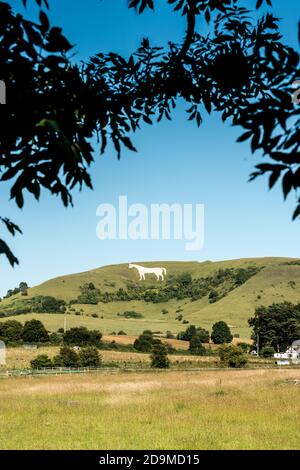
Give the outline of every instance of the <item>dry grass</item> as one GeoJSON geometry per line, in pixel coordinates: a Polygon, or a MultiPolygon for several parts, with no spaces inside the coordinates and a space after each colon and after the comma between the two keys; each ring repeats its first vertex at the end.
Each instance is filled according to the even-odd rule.
{"type": "Polygon", "coordinates": [[[0,445],[1,449],[203,449],[299,449],[300,427],[298,421],[300,410],[299,387],[293,384],[294,379],[300,379],[300,370],[219,371],[215,372],[189,372],[105,373],[89,376],[46,377],[9,379],[0,381],[0,406],[1,426],[0,445]]]}

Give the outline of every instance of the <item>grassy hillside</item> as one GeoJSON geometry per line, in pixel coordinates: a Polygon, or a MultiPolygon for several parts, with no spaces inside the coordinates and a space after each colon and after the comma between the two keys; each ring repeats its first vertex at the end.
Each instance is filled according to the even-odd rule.
{"type": "MultiPolygon", "coordinates": [[[[146,329],[164,333],[169,330],[175,333],[186,328],[187,324],[181,324],[184,320],[210,329],[214,322],[222,319],[229,323],[233,333],[237,333],[244,337],[249,336],[250,332],[247,322],[248,318],[252,315],[256,306],[285,301],[300,302],[300,261],[298,265],[296,260],[285,258],[250,258],[244,259],[216,262],[137,262],[137,264],[148,266],[164,266],[167,270],[166,283],[168,278],[187,272],[191,274],[194,279],[203,278],[212,275],[221,269],[258,267],[262,269],[243,284],[229,292],[228,295],[213,303],[209,303],[208,295],[193,302],[189,299],[178,300],[173,299],[163,303],[144,302],[140,300],[126,301],[101,302],[96,305],[73,305],[73,310],[68,309],[68,324],[71,326],[80,324],[99,329],[106,334],[123,330],[128,334],[135,335],[146,329]],[[117,314],[127,310],[140,312],[144,318],[136,319],[125,319],[117,314]],[[181,322],[176,318],[179,314],[183,316],[181,322]],[[97,314],[99,318],[92,318],[93,314],[97,314]],[[163,314],[163,310],[168,312],[163,314]]],[[[128,282],[139,283],[137,271],[128,269],[128,264],[119,264],[100,268],[77,274],[59,277],[45,282],[28,290],[28,297],[23,297],[18,294],[2,301],[0,305],[1,311],[5,312],[27,299],[39,296],[52,296],[69,302],[80,294],[80,286],[91,282],[103,292],[115,292],[121,287],[126,289],[128,282]]],[[[49,329],[54,330],[62,326],[63,320],[60,314],[40,314],[44,319],[49,329]]],[[[154,276],[150,275],[140,283],[149,287],[159,285],[154,276]]],[[[36,314],[17,316],[23,322],[36,314]]]]}

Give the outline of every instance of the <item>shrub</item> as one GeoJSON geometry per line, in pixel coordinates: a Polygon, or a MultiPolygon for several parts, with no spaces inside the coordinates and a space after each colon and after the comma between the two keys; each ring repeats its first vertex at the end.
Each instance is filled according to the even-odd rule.
{"type": "Polygon", "coordinates": [[[145,331],[134,341],[134,345],[133,345],[136,350],[143,352],[151,352],[153,347],[153,337],[152,332],[148,333],[150,332],[145,331]]]}
{"type": "Polygon", "coordinates": [[[60,344],[62,341],[62,335],[54,332],[49,335],[49,339],[52,344],[60,344]]]}
{"type": "Polygon", "coordinates": [[[40,354],[42,355],[38,355],[35,359],[31,360],[30,364],[32,369],[36,369],[47,368],[53,367],[53,364],[50,358],[45,354],[40,354]]]}
{"type": "Polygon", "coordinates": [[[15,320],[9,320],[2,323],[0,323],[0,339],[6,342],[13,341],[19,341],[21,338],[23,329],[23,325],[19,322],[15,320]]]}
{"type": "Polygon", "coordinates": [[[100,331],[96,330],[89,330],[85,327],[74,327],[69,330],[63,335],[63,340],[65,344],[76,345],[80,346],[91,345],[99,346],[101,341],[102,335],[100,331]]]}
{"type": "Polygon", "coordinates": [[[266,345],[266,346],[262,348],[261,353],[261,355],[265,358],[269,358],[273,357],[276,351],[275,351],[274,347],[270,345],[266,345]]]}
{"type": "Polygon", "coordinates": [[[118,315],[121,316],[122,316],[127,319],[131,318],[140,319],[138,318],[143,318],[143,315],[141,313],[133,311],[126,311],[118,315]]]}
{"type": "Polygon", "coordinates": [[[201,338],[197,335],[196,335],[192,337],[189,342],[189,350],[191,354],[196,355],[205,355],[206,353],[206,351],[204,347],[201,342],[201,338]]]}
{"type": "Polygon", "coordinates": [[[195,325],[191,325],[183,332],[178,333],[177,338],[184,341],[190,341],[191,338],[197,335],[202,343],[208,343],[209,341],[209,332],[206,330],[200,327],[196,327],[195,325]]]}
{"type": "Polygon", "coordinates": [[[244,352],[240,347],[232,345],[228,346],[223,346],[218,349],[218,353],[220,358],[220,362],[222,366],[225,366],[235,368],[240,368],[245,367],[248,361],[248,359],[244,352]]]}
{"type": "Polygon", "coordinates": [[[54,365],[60,367],[77,367],[79,364],[78,356],[76,352],[71,348],[68,346],[64,346],[60,348],[60,351],[58,355],[54,357],[53,362],[54,365]]]}
{"type": "Polygon", "coordinates": [[[166,334],[166,338],[169,339],[174,339],[175,338],[174,334],[170,331],[167,331],[166,334]]]}
{"type": "Polygon", "coordinates": [[[213,325],[212,330],[211,337],[212,341],[216,344],[220,344],[229,343],[232,341],[233,337],[227,324],[223,321],[219,321],[213,325]]]}
{"type": "Polygon", "coordinates": [[[161,312],[163,315],[167,314],[170,312],[166,309],[162,309],[161,312]]]}
{"type": "Polygon", "coordinates": [[[92,313],[91,317],[96,318],[98,318],[99,317],[97,313],[92,313]]]}
{"type": "Polygon", "coordinates": [[[118,335],[127,335],[125,331],[121,330],[118,332],[118,335]]]}
{"type": "Polygon", "coordinates": [[[153,351],[151,355],[151,367],[154,368],[161,368],[159,369],[169,368],[170,365],[169,360],[167,355],[167,351],[166,347],[162,344],[156,344],[153,349],[153,351]]]}
{"type": "Polygon", "coordinates": [[[247,343],[243,342],[238,342],[237,345],[239,347],[246,353],[248,353],[250,351],[251,347],[252,346],[247,343]]]}
{"type": "Polygon", "coordinates": [[[102,358],[99,353],[98,349],[94,346],[90,346],[80,350],[78,356],[79,365],[82,367],[99,367],[101,364],[102,358]]]}
{"type": "Polygon", "coordinates": [[[22,333],[22,338],[24,342],[45,342],[49,341],[49,335],[43,324],[38,320],[33,319],[25,322],[22,333]]]}

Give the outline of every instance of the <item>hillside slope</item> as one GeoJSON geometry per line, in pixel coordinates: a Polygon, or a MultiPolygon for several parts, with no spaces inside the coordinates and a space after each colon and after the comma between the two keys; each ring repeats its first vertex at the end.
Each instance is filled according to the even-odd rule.
{"type": "MultiPolygon", "coordinates": [[[[159,303],[146,302],[139,300],[126,301],[100,302],[96,305],[73,305],[73,309],[68,311],[73,318],[77,311],[77,316],[71,323],[85,324],[90,322],[107,334],[119,330],[124,330],[129,334],[137,334],[147,328],[164,333],[169,330],[175,333],[185,328],[183,321],[193,323],[210,329],[214,322],[223,319],[231,325],[233,333],[249,336],[250,331],[247,322],[248,318],[252,316],[256,306],[285,301],[300,302],[300,260],[285,258],[250,258],[216,262],[207,261],[203,262],[137,262],[136,264],[147,266],[164,266],[167,270],[166,283],[168,278],[187,272],[191,274],[194,279],[209,277],[221,269],[232,268],[236,269],[254,267],[261,268],[259,272],[216,302],[210,303],[207,296],[192,302],[190,299],[172,299],[167,302],[159,303]],[[141,313],[143,317],[139,319],[125,319],[117,314],[128,310],[133,310],[141,313]],[[178,321],[178,313],[182,314],[182,319],[178,321]],[[91,318],[95,313],[99,318],[91,318]],[[167,311],[163,315],[162,310],[167,311]]],[[[128,264],[107,266],[77,274],[62,276],[45,282],[28,290],[28,295],[25,299],[29,299],[33,297],[49,295],[68,302],[80,295],[80,286],[86,283],[92,283],[103,292],[115,292],[121,287],[126,289],[128,282],[139,283],[137,271],[128,269],[128,264]]],[[[1,306],[2,312],[24,300],[19,294],[2,301],[1,306]]],[[[150,287],[159,285],[154,276],[149,275],[143,285],[150,287]]],[[[54,318],[50,328],[54,330],[57,322],[61,327],[61,315],[53,314],[54,318]]]]}

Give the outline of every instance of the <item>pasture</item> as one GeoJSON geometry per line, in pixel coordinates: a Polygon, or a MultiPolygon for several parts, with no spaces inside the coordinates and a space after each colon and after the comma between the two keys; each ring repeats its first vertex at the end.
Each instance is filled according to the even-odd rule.
{"type": "Polygon", "coordinates": [[[300,370],[261,370],[181,372],[172,371],[133,373],[102,373],[98,375],[4,379],[0,381],[0,408],[1,424],[0,449],[186,449],[295,449],[299,448],[300,432],[299,418],[300,406],[299,386],[294,382],[300,379],[300,370]]]}

